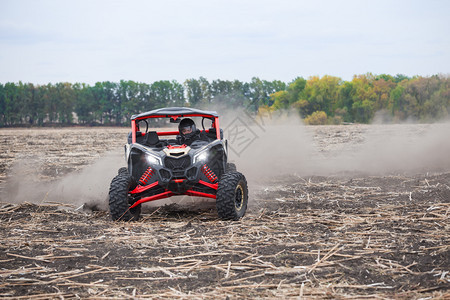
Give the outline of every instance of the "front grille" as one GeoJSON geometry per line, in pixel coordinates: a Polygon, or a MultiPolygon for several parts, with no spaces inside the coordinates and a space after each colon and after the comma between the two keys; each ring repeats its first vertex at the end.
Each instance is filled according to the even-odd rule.
{"type": "Polygon", "coordinates": [[[185,154],[184,152],[178,152],[180,153],[173,152],[175,153],[170,153],[171,157],[172,156],[178,157],[181,156],[185,154]]]}
{"type": "Polygon", "coordinates": [[[162,169],[159,171],[160,173],[161,178],[165,180],[169,180],[171,176],[170,172],[166,170],[162,169]]]}
{"type": "Polygon", "coordinates": [[[184,157],[178,158],[166,157],[164,161],[165,166],[173,171],[183,171],[188,167],[190,166],[191,160],[190,156],[186,156],[184,157]]]}
{"type": "Polygon", "coordinates": [[[193,167],[189,169],[188,170],[186,174],[189,180],[194,180],[196,176],[197,172],[197,168],[195,167],[193,167]]]}

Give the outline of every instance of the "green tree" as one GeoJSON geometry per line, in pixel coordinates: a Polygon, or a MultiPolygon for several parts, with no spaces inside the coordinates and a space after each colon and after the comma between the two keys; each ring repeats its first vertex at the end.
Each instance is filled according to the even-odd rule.
{"type": "Polygon", "coordinates": [[[354,85],[351,81],[345,81],[340,87],[337,101],[333,109],[336,115],[342,118],[343,122],[353,122],[354,120],[352,111],[353,107],[353,104],[355,100],[357,101],[356,93],[356,89],[354,85]]]}
{"type": "Polygon", "coordinates": [[[299,96],[300,98],[298,101],[297,108],[298,106],[300,110],[300,114],[304,117],[311,114],[316,111],[323,111],[329,116],[333,116],[332,108],[335,102],[337,102],[341,80],[340,78],[326,75],[321,78],[315,76],[309,78],[303,91],[299,96]]]}
{"type": "Polygon", "coordinates": [[[10,126],[14,125],[21,124],[20,107],[19,96],[18,89],[15,83],[8,82],[4,86],[4,102],[5,108],[4,112],[5,120],[5,125],[10,126]]]}
{"type": "Polygon", "coordinates": [[[298,101],[302,98],[301,96],[306,86],[307,82],[308,81],[301,77],[298,77],[288,85],[287,90],[289,94],[289,106],[298,101]]]}
{"type": "Polygon", "coordinates": [[[5,89],[4,85],[0,83],[0,126],[5,126],[6,124],[5,114],[6,106],[5,93],[5,89]]]}
{"type": "Polygon", "coordinates": [[[73,115],[75,103],[75,94],[71,83],[57,83],[55,86],[56,103],[57,111],[58,121],[63,124],[71,124],[73,121],[73,115]]]}
{"type": "Polygon", "coordinates": [[[22,124],[24,123],[28,125],[33,125],[34,121],[36,107],[34,101],[34,87],[31,83],[25,84],[20,81],[17,86],[16,85],[18,94],[17,100],[20,108],[19,112],[20,116],[20,123],[22,124]]]}
{"type": "Polygon", "coordinates": [[[184,97],[182,85],[176,82],[172,81],[172,82],[166,80],[164,81],[157,81],[152,84],[150,88],[150,96],[155,106],[154,108],[161,108],[167,106],[176,105],[176,104],[180,105],[184,104],[184,97]]]}
{"type": "Polygon", "coordinates": [[[357,122],[367,123],[371,121],[375,113],[375,108],[377,99],[377,95],[375,92],[373,83],[375,80],[375,76],[370,73],[361,75],[357,75],[353,77],[352,84],[354,91],[352,110],[353,120],[357,122]]]}
{"type": "Polygon", "coordinates": [[[76,100],[74,110],[77,116],[79,124],[92,124],[94,121],[94,110],[95,110],[92,92],[92,88],[85,84],[77,83],[73,85],[74,92],[75,90],[76,100]]]}
{"type": "Polygon", "coordinates": [[[198,106],[201,102],[203,98],[203,91],[199,80],[195,79],[189,79],[184,82],[184,87],[186,91],[187,96],[187,100],[190,105],[194,107],[198,106]]]}
{"type": "Polygon", "coordinates": [[[170,102],[167,104],[170,106],[185,106],[187,103],[184,94],[184,89],[183,85],[174,80],[172,81],[171,82],[171,93],[170,102]]]}
{"type": "Polygon", "coordinates": [[[352,109],[354,113],[354,120],[357,122],[364,123],[368,123],[372,118],[374,114],[374,102],[366,99],[364,100],[359,100],[353,103],[352,108],[352,109]]]}
{"type": "Polygon", "coordinates": [[[271,101],[273,103],[272,107],[276,110],[284,109],[288,109],[290,106],[290,102],[291,96],[288,91],[279,91],[270,95],[271,101]]]}

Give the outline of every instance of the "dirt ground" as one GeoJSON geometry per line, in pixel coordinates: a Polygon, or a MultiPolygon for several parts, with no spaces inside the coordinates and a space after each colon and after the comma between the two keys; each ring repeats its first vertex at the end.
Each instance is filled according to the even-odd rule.
{"type": "Polygon", "coordinates": [[[347,299],[450,299],[450,172],[447,155],[448,143],[437,143],[438,151],[430,153],[428,131],[435,131],[431,125],[410,125],[402,127],[401,136],[421,147],[433,160],[423,156],[423,152],[402,150],[404,162],[415,168],[400,168],[401,157],[375,156],[391,145],[388,153],[396,153],[400,147],[388,143],[371,154],[376,172],[370,172],[371,165],[361,155],[368,148],[399,131],[399,126],[354,125],[309,127],[304,130],[311,139],[313,156],[308,158],[308,167],[298,172],[287,166],[279,176],[256,177],[243,157],[237,158],[238,166],[247,177],[251,193],[246,217],[236,223],[218,220],[214,201],[184,198],[170,203],[147,205],[141,221],[132,223],[112,222],[105,208],[107,186],[120,162],[127,128],[0,129],[0,185],[1,189],[0,222],[0,297],[5,299],[92,298],[179,298],[232,299],[238,298],[347,299]],[[78,190],[89,190],[90,194],[78,194],[67,186],[67,181],[78,190]],[[351,162],[365,163],[359,167],[345,162],[349,153],[353,154],[351,162]],[[51,187],[57,185],[59,197],[52,198],[51,187]],[[68,198],[67,192],[77,195],[77,202],[68,198]],[[86,177],[89,182],[79,180],[86,177]]]}

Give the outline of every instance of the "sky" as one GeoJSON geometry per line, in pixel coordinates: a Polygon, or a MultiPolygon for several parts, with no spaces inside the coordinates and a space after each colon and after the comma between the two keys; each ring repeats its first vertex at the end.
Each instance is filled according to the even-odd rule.
{"type": "Polygon", "coordinates": [[[349,81],[356,74],[396,74],[428,76],[436,74],[450,75],[450,1],[444,0],[407,1],[327,0],[310,1],[296,0],[163,0],[129,0],[123,1],[107,0],[0,0],[0,83],[21,81],[42,84],[61,82],[80,82],[91,84],[100,81],[132,80],[149,83],[161,80],[174,80],[183,83],[186,79],[204,77],[210,81],[215,79],[249,81],[254,77],[266,80],[280,80],[288,83],[298,77],[333,75],[349,81]]]}

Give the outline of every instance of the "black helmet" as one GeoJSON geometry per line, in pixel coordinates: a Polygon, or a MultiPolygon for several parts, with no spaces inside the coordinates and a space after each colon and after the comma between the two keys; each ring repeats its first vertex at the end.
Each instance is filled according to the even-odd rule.
{"type": "Polygon", "coordinates": [[[184,118],[180,123],[178,127],[180,135],[180,136],[186,138],[184,139],[189,139],[196,134],[196,127],[195,123],[192,119],[188,118],[184,118]]]}

